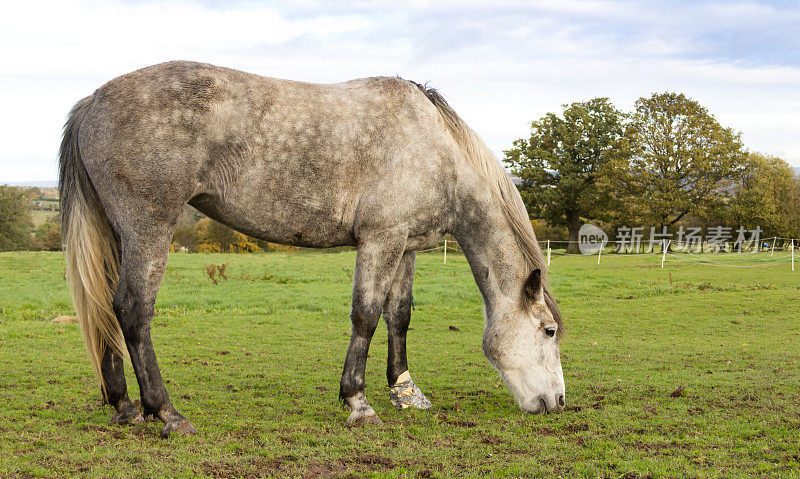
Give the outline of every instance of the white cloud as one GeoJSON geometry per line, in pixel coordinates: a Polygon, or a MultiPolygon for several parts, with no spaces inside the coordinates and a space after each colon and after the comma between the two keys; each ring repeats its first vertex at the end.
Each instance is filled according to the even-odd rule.
{"type": "Polygon", "coordinates": [[[139,67],[172,59],[195,59],[271,76],[322,82],[339,81],[361,76],[395,74],[439,86],[454,106],[497,153],[527,133],[529,122],[565,103],[608,95],[622,109],[631,109],[634,99],[658,91],[681,91],[702,103],[726,125],[742,131],[748,148],[781,155],[795,165],[800,165],[800,109],[800,62],[798,41],[790,26],[800,21],[800,8],[786,9],[754,2],[724,3],[685,2],[673,8],[654,1],[563,1],[501,2],[355,2],[344,8],[337,2],[296,2],[286,5],[255,3],[224,4],[179,2],[20,2],[6,6],[0,21],[0,101],[6,114],[0,117],[4,148],[0,152],[0,181],[56,179],[55,158],[62,124],[71,105],[109,79],[139,67]]]}

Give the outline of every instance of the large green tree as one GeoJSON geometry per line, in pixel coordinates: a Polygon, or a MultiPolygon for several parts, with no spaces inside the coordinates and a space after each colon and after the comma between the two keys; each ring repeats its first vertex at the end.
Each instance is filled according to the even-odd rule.
{"type": "Polygon", "coordinates": [[[747,159],[746,168],[739,183],[734,187],[732,197],[725,207],[725,218],[730,225],[747,227],[749,229],[762,228],[764,236],[800,237],[800,180],[789,164],[779,158],[752,152],[747,159]]]}
{"type": "Polygon", "coordinates": [[[548,224],[568,227],[570,242],[568,252],[578,252],[578,233],[583,220],[603,219],[608,211],[607,205],[609,197],[598,185],[598,179],[603,173],[604,168],[613,158],[626,155],[624,115],[613,106],[607,98],[596,98],[585,102],[578,102],[563,106],[564,110],[561,116],[551,112],[531,124],[531,137],[515,140],[511,149],[505,151],[505,162],[521,180],[520,191],[528,210],[532,216],[546,220],[548,224]]]}
{"type": "Polygon", "coordinates": [[[0,251],[19,250],[28,248],[31,242],[30,238],[31,216],[28,208],[29,200],[22,188],[0,185],[0,251]]]}
{"type": "Polygon", "coordinates": [[[624,207],[628,221],[653,226],[672,226],[686,216],[702,216],[707,210],[720,204],[741,177],[746,163],[747,154],[741,142],[740,134],[722,126],[703,106],[679,93],[660,93],[635,101],[635,111],[631,118],[631,156],[618,156],[604,179],[614,192],[616,197],[624,207]]]}

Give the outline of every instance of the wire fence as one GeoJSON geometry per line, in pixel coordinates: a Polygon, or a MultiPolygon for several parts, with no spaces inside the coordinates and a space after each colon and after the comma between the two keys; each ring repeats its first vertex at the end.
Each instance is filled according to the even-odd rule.
{"type": "MultiPolygon", "coordinates": [[[[645,255],[661,255],[661,268],[670,262],[682,264],[694,264],[715,267],[738,268],[760,268],[786,265],[794,272],[800,239],[772,237],[750,244],[744,244],[709,242],[680,242],[669,240],[653,242],[648,241],[640,247],[629,249],[630,241],[606,241],[596,247],[589,253],[571,253],[569,246],[581,243],[558,240],[550,240],[538,241],[549,267],[554,256],[581,255],[596,256],[599,265],[604,254],[616,257],[639,257],[645,255]]],[[[419,251],[419,253],[442,253],[443,263],[447,263],[447,254],[463,252],[454,239],[443,239],[435,247],[419,251]]]]}

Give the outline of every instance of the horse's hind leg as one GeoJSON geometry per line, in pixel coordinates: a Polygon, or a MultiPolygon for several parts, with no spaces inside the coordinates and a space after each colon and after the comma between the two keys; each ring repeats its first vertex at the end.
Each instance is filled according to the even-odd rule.
{"type": "Polygon", "coordinates": [[[390,400],[397,409],[404,409],[408,407],[427,409],[431,407],[431,403],[414,383],[409,374],[406,349],[406,337],[411,318],[412,286],[414,277],[415,257],[415,252],[406,252],[403,256],[387,296],[383,309],[383,316],[387,325],[388,335],[387,381],[390,386],[390,400]]]}
{"type": "Polygon", "coordinates": [[[376,328],[387,293],[394,277],[405,247],[406,237],[398,233],[384,233],[370,236],[366,239],[362,238],[359,243],[354,278],[351,319],[352,323],[352,331],[340,385],[340,399],[350,407],[351,413],[347,421],[348,426],[361,426],[365,424],[378,424],[382,423],[365,397],[365,379],[366,363],[370,342],[376,328]]]}
{"type": "Polygon", "coordinates": [[[111,422],[115,424],[140,424],[145,421],[140,411],[134,405],[128,397],[126,380],[124,375],[123,358],[113,352],[112,348],[106,348],[102,359],[101,368],[105,390],[104,400],[115,408],[115,412],[112,418],[111,422]]]}
{"type": "Polygon", "coordinates": [[[186,434],[194,434],[195,428],[172,405],[162,379],[151,340],[150,331],[156,297],[165,270],[172,231],[162,226],[147,228],[136,228],[135,232],[120,232],[121,242],[121,259],[119,284],[113,303],[136,375],[145,416],[153,415],[165,423],[161,433],[165,437],[174,431],[186,434]]]}

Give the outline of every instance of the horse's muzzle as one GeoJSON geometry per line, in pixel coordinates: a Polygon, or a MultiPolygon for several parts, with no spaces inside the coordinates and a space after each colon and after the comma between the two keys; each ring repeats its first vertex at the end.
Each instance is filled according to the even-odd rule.
{"type": "Polygon", "coordinates": [[[520,406],[523,411],[530,414],[551,413],[558,413],[563,411],[565,406],[565,400],[563,394],[547,395],[542,394],[520,406]]]}

